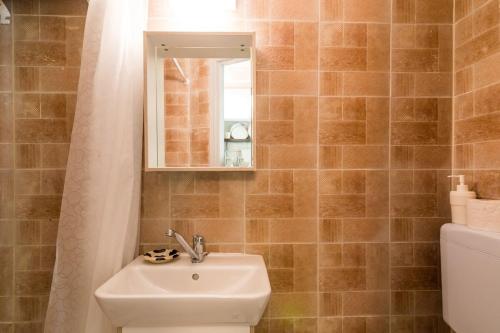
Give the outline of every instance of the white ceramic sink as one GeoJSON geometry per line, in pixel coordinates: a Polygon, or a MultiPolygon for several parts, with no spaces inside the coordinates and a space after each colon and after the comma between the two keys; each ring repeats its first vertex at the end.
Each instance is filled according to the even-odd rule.
{"type": "Polygon", "coordinates": [[[190,326],[255,326],[261,318],[269,299],[271,290],[265,265],[261,256],[255,255],[210,253],[202,263],[192,263],[187,255],[183,254],[174,262],[165,264],[152,264],[144,262],[141,255],[96,290],[95,295],[101,308],[114,325],[120,327],[167,327],[190,326]]]}

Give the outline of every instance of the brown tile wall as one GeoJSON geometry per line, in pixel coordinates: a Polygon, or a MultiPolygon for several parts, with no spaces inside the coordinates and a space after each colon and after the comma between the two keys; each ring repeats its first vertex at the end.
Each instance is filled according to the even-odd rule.
{"type": "Polygon", "coordinates": [[[454,172],[466,174],[468,183],[473,185],[479,196],[483,198],[500,199],[500,24],[500,9],[498,0],[478,1],[461,0],[456,2],[455,15],[455,62],[454,117],[454,172]]]}
{"type": "Polygon", "coordinates": [[[190,81],[189,85],[183,82],[183,78],[171,60],[167,59],[165,63],[165,138],[166,145],[165,150],[166,165],[170,167],[176,166],[180,167],[193,166],[201,167],[209,165],[209,143],[210,129],[209,106],[209,66],[207,61],[203,59],[178,59],[179,64],[190,81]]]}
{"type": "MultiPolygon", "coordinates": [[[[169,166],[188,166],[190,159],[189,153],[190,137],[189,110],[189,87],[182,82],[182,78],[175,65],[172,60],[167,59],[163,62],[165,67],[164,74],[164,87],[165,97],[164,101],[165,109],[165,164],[169,166]]],[[[181,60],[179,64],[183,69],[188,67],[188,61],[181,60]]]]}
{"type": "MultiPolygon", "coordinates": [[[[211,251],[239,251],[262,254],[268,266],[273,292],[271,303],[256,332],[379,332],[448,332],[441,315],[438,251],[438,227],[448,219],[446,176],[451,168],[452,8],[450,0],[240,0],[237,27],[257,31],[257,136],[258,171],[254,173],[144,173],[143,180],[141,243],[143,250],[166,244],[162,232],[171,226],[187,236],[197,232],[206,236],[211,251]]],[[[13,25],[0,27],[0,159],[1,187],[0,218],[0,332],[40,332],[50,282],[56,228],[75,97],[85,7],[85,0],[15,0],[13,25]]],[[[456,62],[482,73],[483,83],[492,80],[485,66],[470,66],[471,57],[480,57],[496,37],[484,25],[489,19],[475,19],[483,26],[472,30],[483,36],[472,39],[456,62]]],[[[466,126],[478,126],[478,130],[464,131],[463,140],[473,140],[479,131],[491,140],[496,132],[473,118],[466,126]]],[[[456,81],[463,77],[465,90],[472,74],[457,70],[456,81]]],[[[482,105],[472,111],[494,118],[495,113],[482,105]]],[[[160,9],[164,0],[151,0],[152,10],[160,9]]],[[[473,149],[484,153],[487,146],[473,149]]]]}
{"type": "Polygon", "coordinates": [[[448,190],[449,184],[447,177],[451,167],[452,113],[453,0],[393,0],[392,50],[392,61],[390,191],[391,196],[390,249],[391,275],[391,320],[392,332],[440,332],[448,330],[440,317],[441,305],[439,254],[439,227],[449,220],[448,190]]]}
{"type": "Polygon", "coordinates": [[[13,14],[11,25],[0,25],[0,332],[41,332],[50,286],[55,250],[55,240],[70,136],[75,105],[85,15],[87,5],[85,0],[7,0],[7,5],[13,14]]]}
{"type": "MultiPolygon", "coordinates": [[[[446,177],[451,171],[452,93],[452,43],[453,3],[449,0],[241,0],[232,27],[257,31],[257,173],[144,173],[141,233],[141,245],[144,250],[165,244],[163,231],[170,226],[189,236],[195,232],[205,235],[212,251],[241,251],[264,255],[274,293],[267,311],[256,332],[378,332],[448,332],[441,316],[439,261],[439,228],[449,217],[447,200],[448,182],[446,177]]],[[[149,0],[155,25],[170,24],[164,0],[149,0]]]]}

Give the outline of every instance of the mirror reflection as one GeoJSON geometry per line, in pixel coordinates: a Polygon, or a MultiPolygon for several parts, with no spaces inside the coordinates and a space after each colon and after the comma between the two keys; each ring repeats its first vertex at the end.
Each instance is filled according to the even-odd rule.
{"type": "Polygon", "coordinates": [[[164,106],[165,122],[165,166],[186,166],[205,167],[217,165],[229,167],[249,167],[251,160],[251,117],[252,103],[251,64],[249,59],[164,58],[164,88],[165,102],[164,106]]]}
{"type": "MultiPolygon", "coordinates": [[[[147,118],[148,126],[147,132],[148,152],[157,159],[148,157],[148,169],[184,169],[237,168],[242,169],[254,167],[253,123],[254,95],[253,97],[254,67],[252,61],[252,50],[247,41],[239,41],[240,45],[227,47],[222,40],[215,44],[221,44],[215,47],[201,46],[184,46],[176,47],[168,42],[168,38],[163,38],[161,43],[154,46],[155,58],[155,80],[148,79],[147,94],[151,95],[151,89],[155,89],[156,99],[154,105],[148,104],[147,118]],[[156,122],[156,126],[152,127],[150,122],[156,122]],[[154,106],[156,112],[150,112],[154,106]],[[154,87],[148,86],[153,81],[154,87]]],[[[234,44],[235,40],[228,42],[234,44]]],[[[187,33],[186,38],[191,38],[187,33]]],[[[210,39],[210,34],[205,37],[210,39]]]]}

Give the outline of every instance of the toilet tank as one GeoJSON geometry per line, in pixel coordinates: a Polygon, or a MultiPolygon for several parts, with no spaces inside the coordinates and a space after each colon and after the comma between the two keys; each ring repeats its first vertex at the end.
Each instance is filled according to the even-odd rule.
{"type": "Polygon", "coordinates": [[[452,224],[444,224],[441,229],[441,249],[443,308],[443,318],[457,333],[487,333],[500,332],[500,233],[477,231],[462,225],[452,224]]]}

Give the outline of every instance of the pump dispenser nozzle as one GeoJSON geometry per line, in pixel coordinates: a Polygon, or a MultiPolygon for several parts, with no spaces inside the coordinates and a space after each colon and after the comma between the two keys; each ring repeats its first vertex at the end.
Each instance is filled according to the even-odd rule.
{"type": "Polygon", "coordinates": [[[468,191],[468,185],[465,185],[465,175],[451,175],[447,177],[450,178],[458,178],[459,180],[459,185],[457,185],[457,191],[460,192],[464,192],[468,191]]]}

